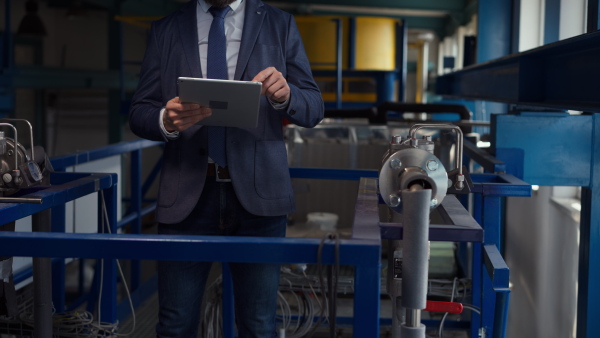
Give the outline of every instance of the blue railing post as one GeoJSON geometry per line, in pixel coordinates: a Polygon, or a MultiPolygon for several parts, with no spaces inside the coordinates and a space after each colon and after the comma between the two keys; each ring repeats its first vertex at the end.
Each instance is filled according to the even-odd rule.
{"type": "MultiPolygon", "coordinates": [[[[131,197],[131,211],[139,216],[131,223],[130,232],[134,234],[140,234],[142,229],[142,182],[142,153],[140,149],[131,152],[131,171],[130,175],[131,197]]],[[[131,260],[131,290],[137,290],[140,284],[141,276],[141,264],[139,260],[131,260]]]]}
{"type": "MultiPolygon", "coordinates": [[[[117,321],[117,267],[117,263],[116,259],[102,259],[101,284],[99,288],[101,291],[100,299],[101,301],[99,318],[104,322],[113,323],[117,321]]],[[[103,194],[98,193],[99,207],[99,233],[111,233],[115,234],[117,231],[117,196],[116,181],[112,186],[104,190],[103,194]],[[103,211],[105,207],[107,220],[102,220],[105,216],[103,211]],[[101,227],[104,223],[104,228],[101,227]]]]}
{"type": "MultiPolygon", "coordinates": [[[[55,311],[59,313],[65,311],[65,296],[66,292],[65,285],[66,272],[65,261],[64,259],[54,259],[52,262],[52,283],[53,287],[52,292],[52,300],[55,311]]],[[[64,233],[66,229],[65,220],[66,211],[65,210],[65,205],[52,208],[51,215],[52,221],[51,228],[52,232],[64,233]]]]}
{"type": "Polygon", "coordinates": [[[221,264],[222,268],[222,299],[223,331],[223,336],[226,338],[235,338],[235,318],[234,309],[233,286],[232,279],[228,263],[224,262],[221,264]]]}
{"type": "MultiPolygon", "coordinates": [[[[360,266],[355,266],[355,276],[354,313],[355,314],[353,324],[354,324],[353,333],[353,337],[380,337],[379,329],[380,311],[379,299],[380,295],[381,275],[380,266],[371,266],[365,264],[360,266]],[[363,314],[360,316],[357,314],[363,314]]],[[[369,258],[364,260],[369,262],[369,258]]],[[[373,252],[380,251],[375,249],[373,252]]],[[[374,261],[371,257],[370,261],[374,261]]]]}

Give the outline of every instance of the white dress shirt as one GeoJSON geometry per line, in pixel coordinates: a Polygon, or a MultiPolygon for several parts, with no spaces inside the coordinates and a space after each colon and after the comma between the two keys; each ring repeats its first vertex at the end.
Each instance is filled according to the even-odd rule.
{"type": "MultiPolygon", "coordinates": [[[[228,71],[228,79],[231,80],[234,78],[242,36],[243,27],[245,16],[245,8],[246,2],[243,0],[237,0],[229,5],[231,9],[225,17],[224,22],[226,41],[226,55],[228,71]]],[[[207,59],[208,37],[210,28],[213,18],[212,14],[208,11],[211,6],[203,0],[198,0],[197,13],[196,11],[197,24],[198,46],[203,79],[207,77],[207,59]]],[[[159,115],[159,121],[161,129],[168,139],[176,139],[179,135],[179,131],[169,132],[165,129],[163,122],[163,116],[165,109],[164,106],[159,115]]],[[[274,108],[279,110],[287,108],[288,102],[278,103],[269,100],[271,104],[274,108]]]]}

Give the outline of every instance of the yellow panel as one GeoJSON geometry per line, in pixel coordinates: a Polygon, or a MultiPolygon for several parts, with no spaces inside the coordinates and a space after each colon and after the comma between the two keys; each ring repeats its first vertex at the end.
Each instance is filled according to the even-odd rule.
{"type": "Polygon", "coordinates": [[[356,17],[356,70],[395,70],[395,19],[376,17],[356,17]]]}
{"type": "Polygon", "coordinates": [[[336,55],[336,40],[337,24],[332,20],[337,18],[342,19],[343,32],[342,41],[342,55],[343,69],[347,68],[347,54],[348,47],[344,44],[347,39],[348,29],[347,18],[336,17],[332,16],[295,16],[296,22],[303,41],[308,58],[311,64],[311,68],[315,70],[331,70],[335,69],[336,55]]]}
{"type": "MultiPolygon", "coordinates": [[[[373,80],[369,78],[353,77],[348,77],[342,79],[342,102],[376,102],[376,92],[351,92],[349,89],[349,82],[372,82],[373,80]]],[[[330,86],[331,91],[323,90],[322,88],[322,97],[325,102],[332,102],[336,100],[336,94],[334,90],[335,83],[336,79],[333,77],[318,77],[314,79],[318,82],[328,82],[332,85],[330,86]]]]}

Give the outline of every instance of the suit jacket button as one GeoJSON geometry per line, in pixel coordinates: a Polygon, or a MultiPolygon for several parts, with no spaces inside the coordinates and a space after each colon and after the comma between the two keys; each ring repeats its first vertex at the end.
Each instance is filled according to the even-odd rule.
{"type": "Polygon", "coordinates": [[[292,109],[292,111],[291,109],[289,114],[291,115],[295,115],[296,113],[296,111],[292,109]]]}
{"type": "Polygon", "coordinates": [[[206,149],[202,148],[201,147],[199,151],[200,155],[201,155],[203,156],[207,154],[206,149]]]}

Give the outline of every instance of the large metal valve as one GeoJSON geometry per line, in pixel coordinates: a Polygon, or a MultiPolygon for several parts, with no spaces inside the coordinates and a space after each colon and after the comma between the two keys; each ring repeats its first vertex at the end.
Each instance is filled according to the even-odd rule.
{"type": "Polygon", "coordinates": [[[31,125],[27,120],[13,119],[2,119],[0,122],[0,128],[11,129],[14,138],[7,137],[5,131],[0,131],[0,202],[33,202],[29,199],[11,198],[4,197],[12,195],[21,189],[31,187],[41,183],[48,177],[48,173],[53,170],[43,148],[33,146],[33,134],[31,125]],[[31,148],[27,149],[19,142],[18,134],[18,130],[15,126],[15,122],[20,122],[27,125],[29,130],[31,148]]]}
{"type": "Polygon", "coordinates": [[[392,338],[425,338],[425,327],[421,322],[421,311],[426,308],[429,250],[429,218],[431,210],[440,205],[448,192],[469,192],[469,185],[465,183],[465,177],[462,167],[462,133],[458,127],[451,125],[429,124],[417,124],[410,129],[407,139],[395,135],[391,141],[389,150],[384,156],[379,175],[379,194],[392,211],[392,222],[403,224],[403,240],[389,240],[388,267],[388,292],[393,300],[392,338]],[[416,135],[419,130],[424,128],[433,129],[451,129],[457,131],[456,168],[447,173],[443,164],[434,154],[434,144],[429,135],[417,140],[416,135]]]}
{"type": "Polygon", "coordinates": [[[398,136],[394,136],[390,145],[390,149],[384,158],[382,166],[379,174],[379,191],[386,204],[393,210],[398,213],[402,213],[404,204],[401,196],[403,190],[409,190],[413,185],[417,185],[423,188],[432,190],[430,205],[433,210],[445,197],[448,186],[448,176],[444,166],[438,158],[433,153],[433,142],[426,137],[422,139],[407,139],[403,140],[398,136]]]}

